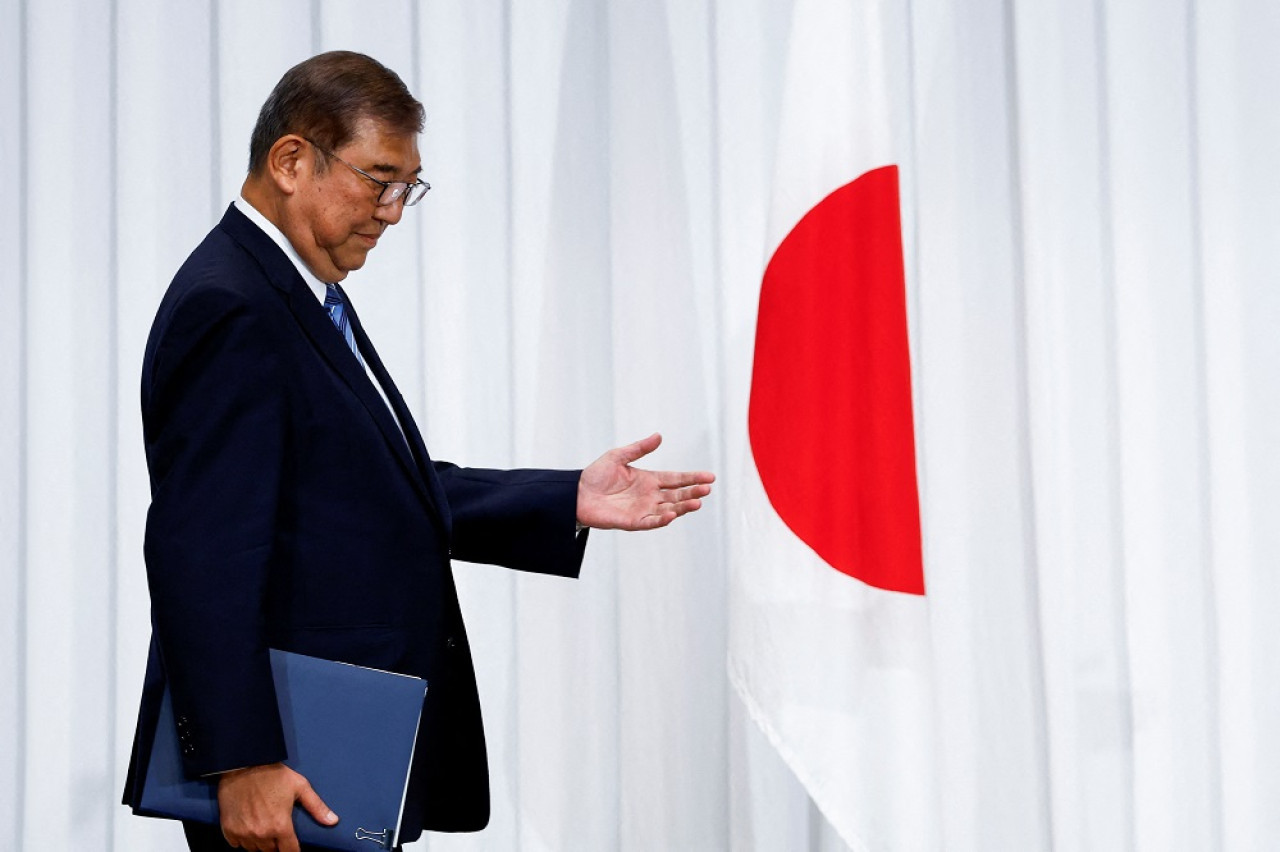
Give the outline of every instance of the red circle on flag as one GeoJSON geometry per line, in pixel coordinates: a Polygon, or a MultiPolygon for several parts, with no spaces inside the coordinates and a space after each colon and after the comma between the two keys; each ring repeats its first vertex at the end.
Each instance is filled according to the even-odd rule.
{"type": "Polygon", "coordinates": [[[800,220],[779,246],[767,266],[761,288],[748,423],[753,456],[769,502],[788,527],[834,569],[875,587],[913,594],[924,594],[897,166],[886,166],[869,172],[831,193],[800,220]]]}

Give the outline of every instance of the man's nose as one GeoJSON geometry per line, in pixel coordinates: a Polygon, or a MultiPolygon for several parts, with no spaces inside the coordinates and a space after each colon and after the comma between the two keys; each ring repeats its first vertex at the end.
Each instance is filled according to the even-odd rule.
{"type": "Polygon", "coordinates": [[[399,222],[404,212],[404,206],[403,195],[390,204],[377,206],[375,210],[374,218],[384,222],[388,225],[393,225],[399,222]]]}

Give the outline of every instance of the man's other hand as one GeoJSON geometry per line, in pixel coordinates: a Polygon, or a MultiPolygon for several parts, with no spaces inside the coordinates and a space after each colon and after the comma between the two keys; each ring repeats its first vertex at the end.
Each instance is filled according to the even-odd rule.
{"type": "Polygon", "coordinates": [[[218,797],[222,831],[230,846],[256,852],[299,852],[300,846],[293,827],[292,816],[294,804],[299,804],[321,825],[330,826],[338,823],[338,818],[312,789],[306,778],[284,765],[278,763],[229,771],[219,776],[218,797]]]}
{"type": "Polygon", "coordinates": [[[652,471],[631,467],[632,463],[654,451],[661,443],[661,435],[656,433],[635,443],[607,452],[584,470],[579,481],[577,504],[577,521],[584,526],[603,529],[647,530],[665,526],[678,517],[701,507],[701,499],[710,493],[714,475],[705,471],[690,472],[652,471]]]}

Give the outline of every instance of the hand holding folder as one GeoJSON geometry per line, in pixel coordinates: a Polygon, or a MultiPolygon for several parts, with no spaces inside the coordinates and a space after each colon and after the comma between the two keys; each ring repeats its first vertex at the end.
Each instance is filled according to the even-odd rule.
{"type": "MultiPolygon", "coordinates": [[[[341,819],[335,826],[321,825],[299,807],[293,810],[294,827],[299,841],[336,850],[392,849],[397,842],[426,683],[418,678],[272,650],[271,663],[289,758],[284,764],[304,777],[341,819]]],[[[141,800],[141,812],[218,825],[218,778],[185,778],[170,695],[165,691],[141,800]]]]}
{"type": "Polygon", "coordinates": [[[217,777],[217,795],[224,834],[231,843],[253,848],[245,842],[279,837],[281,852],[295,847],[297,840],[292,820],[294,804],[302,811],[297,818],[305,820],[307,814],[321,826],[335,826],[340,820],[316,792],[305,777],[282,763],[277,763],[230,771],[217,777]],[[282,810],[284,801],[289,803],[289,810],[282,810]],[[227,813],[234,815],[228,822],[227,813]]]}

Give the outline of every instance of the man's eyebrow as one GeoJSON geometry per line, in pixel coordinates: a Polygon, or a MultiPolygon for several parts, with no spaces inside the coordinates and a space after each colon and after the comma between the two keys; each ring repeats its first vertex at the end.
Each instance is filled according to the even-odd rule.
{"type": "MultiPolygon", "coordinates": [[[[387,175],[394,177],[399,173],[399,169],[395,166],[390,164],[375,164],[366,169],[372,173],[377,173],[387,175]]],[[[411,176],[416,177],[423,171],[421,165],[410,173],[411,176]]]]}

